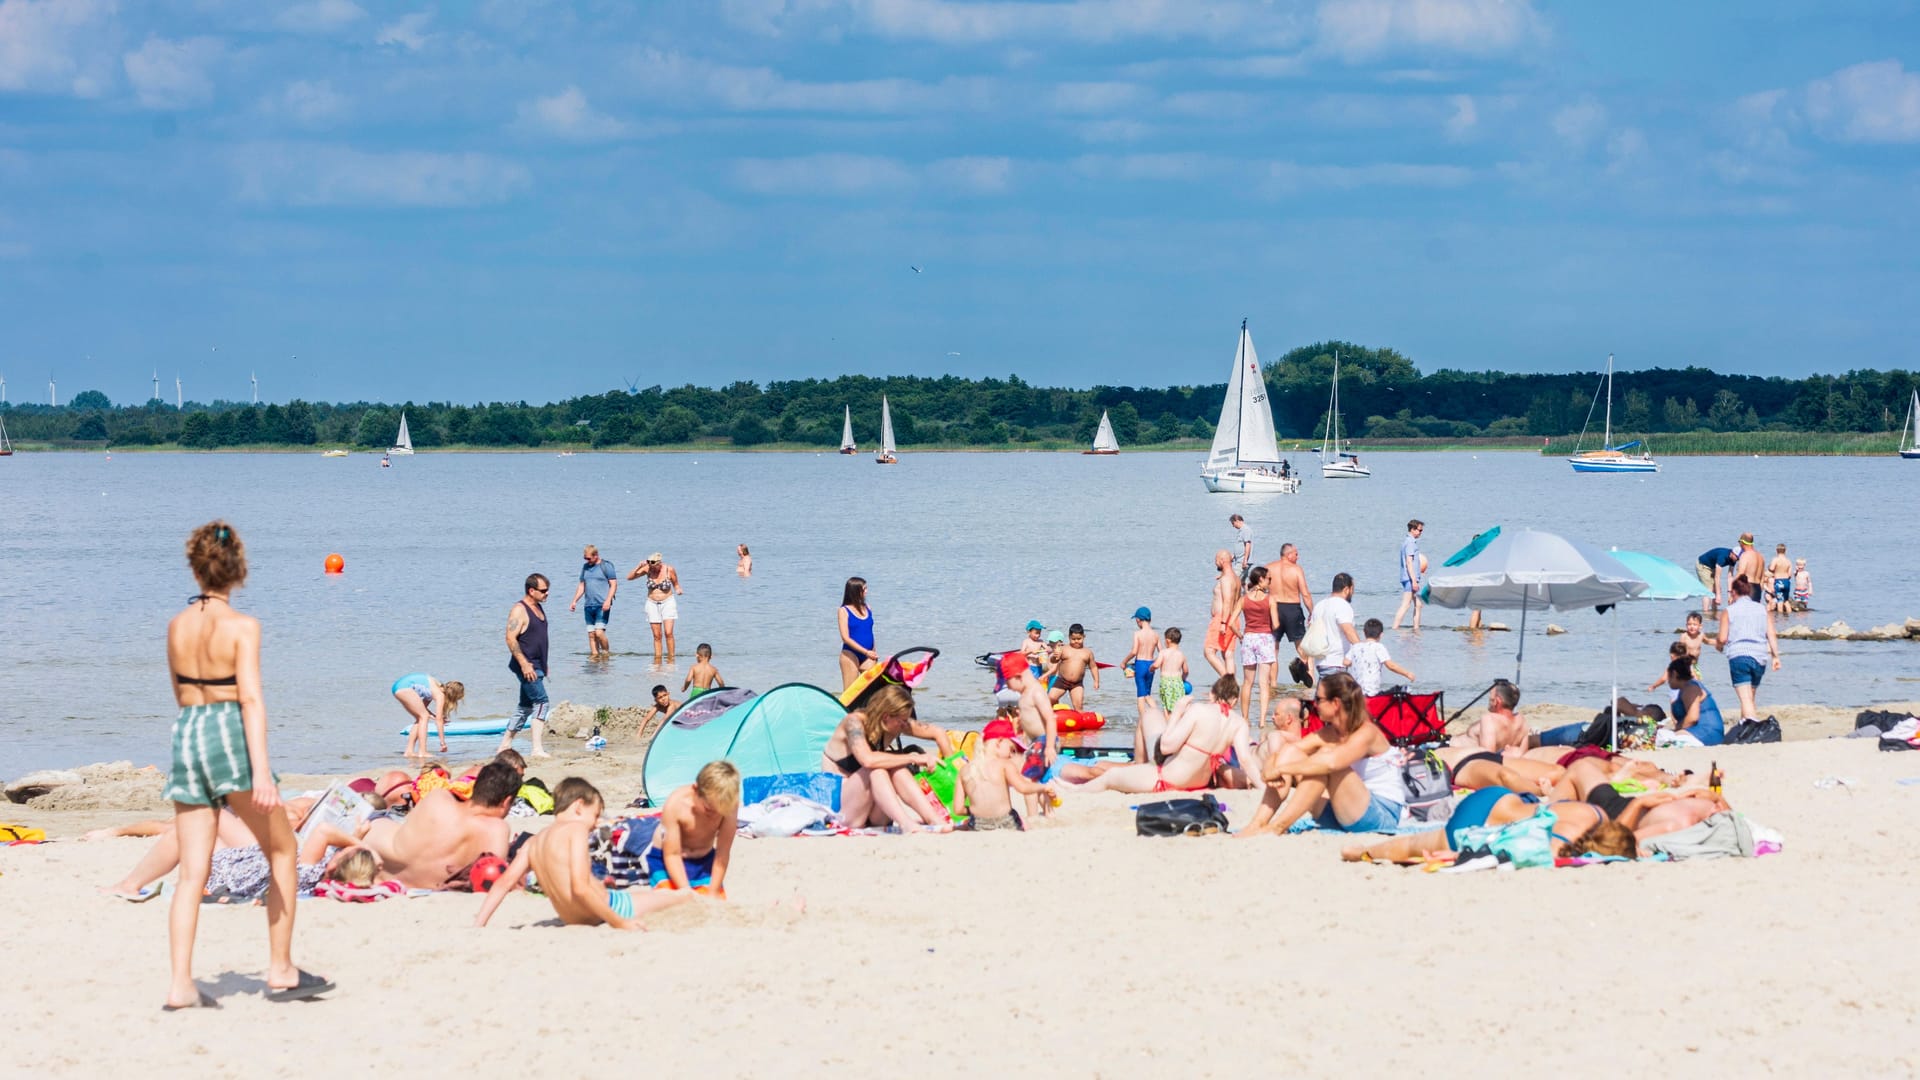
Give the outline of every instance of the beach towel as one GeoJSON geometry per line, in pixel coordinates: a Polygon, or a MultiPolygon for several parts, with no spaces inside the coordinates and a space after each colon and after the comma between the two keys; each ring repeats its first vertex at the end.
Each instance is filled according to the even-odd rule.
{"type": "Polygon", "coordinates": [[[660,824],[660,816],[630,817],[617,819],[609,826],[594,831],[589,837],[589,859],[593,873],[609,888],[645,887],[650,877],[645,855],[660,824]]]}
{"type": "Polygon", "coordinates": [[[371,903],[409,894],[404,884],[394,880],[390,880],[372,883],[366,886],[358,886],[336,880],[324,879],[314,886],[313,894],[317,897],[352,903],[371,903]]]}
{"type": "Polygon", "coordinates": [[[1754,857],[1757,853],[1756,840],[1752,829],[1745,819],[1733,812],[1722,811],[1712,815],[1690,828],[1640,841],[1641,852],[1664,854],[1676,860],[1695,858],[1715,858],[1731,856],[1754,857]]]}
{"type": "Polygon", "coordinates": [[[739,835],[751,837],[793,837],[808,829],[823,826],[833,826],[835,810],[820,802],[796,795],[780,794],[740,807],[738,813],[739,835]]]}

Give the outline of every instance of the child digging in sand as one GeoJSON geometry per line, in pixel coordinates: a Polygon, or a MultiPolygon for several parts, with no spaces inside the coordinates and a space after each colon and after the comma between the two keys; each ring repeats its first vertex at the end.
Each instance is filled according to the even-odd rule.
{"type": "Polygon", "coordinates": [[[646,855],[650,884],[654,889],[693,890],[722,899],[732,843],[738,830],[737,814],[741,789],[740,773],[732,763],[722,760],[710,762],[699,771],[693,784],[676,789],[667,799],[646,855]]]}
{"type": "Polygon", "coordinates": [[[587,840],[604,807],[603,797],[591,783],[579,777],[568,777],[554,790],[556,811],[553,824],[521,845],[505,872],[489,890],[473,925],[483,928],[509,892],[521,886],[530,870],[559,918],[568,925],[608,925],[621,930],[643,930],[638,916],[665,908],[689,898],[687,894],[648,891],[637,896],[627,890],[609,890],[592,874],[587,840]]]}
{"type": "Polygon", "coordinates": [[[1017,791],[1031,800],[1035,797],[1051,800],[1055,789],[1049,784],[1036,782],[1023,775],[1020,762],[1023,752],[1016,740],[1016,730],[1011,720],[1003,716],[991,721],[984,730],[978,750],[968,757],[960,778],[972,818],[966,828],[975,831],[1024,830],[1024,825],[1012,805],[1012,792],[1017,791]]]}

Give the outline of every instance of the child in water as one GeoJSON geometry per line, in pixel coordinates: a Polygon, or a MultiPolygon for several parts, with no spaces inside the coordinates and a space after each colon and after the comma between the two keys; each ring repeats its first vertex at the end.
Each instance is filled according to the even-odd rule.
{"type": "Polygon", "coordinates": [[[1182,631],[1176,627],[1169,627],[1164,634],[1164,643],[1151,666],[1159,674],[1158,697],[1163,712],[1170,714],[1180,699],[1191,694],[1192,688],[1188,678],[1189,674],[1188,663],[1180,646],[1183,639],[1182,631]]]}
{"type": "Polygon", "coordinates": [[[1813,593],[1813,585],[1811,575],[1807,568],[1805,558],[1796,558],[1793,581],[1792,601],[1794,610],[1808,610],[1813,593]]]}
{"type": "Polygon", "coordinates": [[[696,662],[690,669],[683,684],[683,692],[688,692],[688,701],[712,689],[725,686],[724,679],[712,662],[713,650],[709,643],[700,643],[696,649],[696,662]]]}
{"type": "Polygon", "coordinates": [[[689,899],[689,894],[666,892],[633,893],[624,889],[609,891],[593,873],[588,852],[588,837],[605,804],[596,787],[580,777],[568,777],[554,790],[556,810],[554,823],[522,844],[504,873],[492,885],[473,924],[483,928],[508,894],[521,886],[530,871],[563,924],[591,926],[605,924],[621,930],[644,929],[637,916],[689,899]]]}

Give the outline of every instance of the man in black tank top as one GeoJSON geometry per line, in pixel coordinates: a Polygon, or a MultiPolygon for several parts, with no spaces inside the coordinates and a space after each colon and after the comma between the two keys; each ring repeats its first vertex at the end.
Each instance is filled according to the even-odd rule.
{"type": "Polygon", "coordinates": [[[536,573],[527,577],[524,584],[525,595],[510,610],[505,636],[510,655],[509,668],[518,682],[519,693],[517,708],[505,731],[499,750],[511,749],[515,735],[523,728],[531,728],[531,758],[550,757],[543,749],[543,735],[550,704],[544,682],[548,668],[548,626],[543,605],[550,591],[550,581],[543,575],[536,573]]]}

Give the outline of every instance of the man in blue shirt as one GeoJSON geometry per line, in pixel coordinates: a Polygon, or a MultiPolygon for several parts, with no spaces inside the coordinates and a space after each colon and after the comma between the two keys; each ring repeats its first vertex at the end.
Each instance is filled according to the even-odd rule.
{"type": "Polygon", "coordinates": [[[1711,613],[1725,592],[1727,569],[1735,565],[1739,555],[1730,547],[1716,547],[1698,556],[1696,568],[1697,577],[1703,587],[1711,590],[1711,594],[1702,600],[1702,612],[1711,613]]]}
{"type": "Polygon", "coordinates": [[[590,659],[609,659],[611,654],[607,632],[611,607],[618,585],[617,576],[610,563],[603,559],[595,545],[587,545],[584,549],[584,563],[569,611],[574,611],[585,597],[585,619],[589,636],[590,659]]]}
{"type": "Polygon", "coordinates": [[[1402,596],[1391,628],[1398,630],[1401,620],[1411,606],[1412,612],[1412,630],[1419,630],[1422,605],[1419,595],[1424,574],[1424,559],[1419,550],[1419,541],[1424,531],[1424,523],[1417,519],[1408,521],[1407,534],[1399,550],[1399,579],[1402,596]]]}

